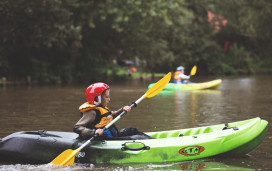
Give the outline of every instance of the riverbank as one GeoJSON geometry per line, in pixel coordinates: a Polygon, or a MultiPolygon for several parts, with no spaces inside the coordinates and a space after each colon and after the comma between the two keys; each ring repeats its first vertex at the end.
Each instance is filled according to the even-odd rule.
{"type": "MultiPolygon", "coordinates": [[[[167,73],[148,73],[134,72],[130,73],[123,71],[122,72],[118,72],[114,75],[108,75],[107,77],[107,81],[118,81],[137,80],[143,80],[147,81],[156,80],[163,77],[167,73]]],[[[12,86],[31,85],[35,85],[42,84],[35,80],[32,80],[31,76],[27,76],[26,78],[19,80],[9,80],[8,78],[4,77],[3,76],[0,80],[0,86],[12,86]]],[[[261,70],[257,72],[254,74],[248,74],[251,75],[272,75],[272,69],[270,70],[261,70]]],[[[249,75],[247,74],[238,74],[241,75],[249,75]]],[[[62,84],[60,83],[55,83],[58,84],[62,84]]]]}

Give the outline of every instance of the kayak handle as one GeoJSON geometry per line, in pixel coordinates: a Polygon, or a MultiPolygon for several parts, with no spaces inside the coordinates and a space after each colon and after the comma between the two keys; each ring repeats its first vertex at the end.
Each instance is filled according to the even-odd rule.
{"type": "Polygon", "coordinates": [[[240,129],[237,127],[229,127],[228,123],[225,123],[225,127],[221,130],[231,129],[235,130],[235,131],[240,129]]]}
{"type": "Polygon", "coordinates": [[[134,142],[127,142],[121,145],[123,146],[121,149],[121,151],[127,151],[125,150],[135,151],[146,150],[150,150],[150,147],[149,146],[145,146],[145,144],[141,142],[137,142],[133,141],[134,142]]]}

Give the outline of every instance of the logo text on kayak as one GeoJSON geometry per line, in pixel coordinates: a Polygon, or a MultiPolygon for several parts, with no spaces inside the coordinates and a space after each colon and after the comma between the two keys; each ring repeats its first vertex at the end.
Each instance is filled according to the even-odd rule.
{"type": "Polygon", "coordinates": [[[84,157],[85,156],[85,152],[78,152],[75,157],[77,158],[84,157]]]}
{"type": "Polygon", "coordinates": [[[185,147],[179,150],[179,153],[186,156],[191,156],[198,155],[205,150],[205,148],[201,146],[187,146],[189,147],[185,147]]]}

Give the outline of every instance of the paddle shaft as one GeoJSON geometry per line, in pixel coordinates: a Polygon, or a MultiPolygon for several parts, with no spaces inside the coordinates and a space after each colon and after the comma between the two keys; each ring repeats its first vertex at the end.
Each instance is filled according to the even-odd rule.
{"type": "MultiPolygon", "coordinates": [[[[124,111],[113,120],[103,128],[103,131],[107,129],[111,126],[116,122],[123,116],[128,112],[126,111],[124,111]]],[[[80,149],[81,150],[85,147],[94,139],[100,135],[96,134],[92,137],[81,146],[77,149],[80,149]]],[[[130,107],[131,109],[137,106],[137,104],[139,104],[145,97],[145,95],[144,95],[135,102],[130,105],[130,107]]]]}

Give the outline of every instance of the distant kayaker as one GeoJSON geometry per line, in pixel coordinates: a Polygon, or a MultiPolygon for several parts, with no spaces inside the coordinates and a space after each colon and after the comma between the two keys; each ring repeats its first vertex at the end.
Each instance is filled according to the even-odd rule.
{"type": "Polygon", "coordinates": [[[185,75],[184,72],[184,68],[183,66],[179,66],[178,68],[177,66],[176,72],[174,74],[174,78],[173,82],[179,84],[188,83],[189,78],[190,80],[190,75],[185,75]]]}
{"type": "Polygon", "coordinates": [[[152,138],[147,135],[137,130],[137,128],[131,127],[124,128],[119,131],[114,124],[110,128],[103,131],[104,127],[113,120],[113,119],[124,111],[130,112],[131,110],[130,106],[125,106],[116,111],[110,111],[107,107],[110,101],[110,88],[107,84],[103,83],[94,83],[87,88],[85,93],[87,102],[81,105],[79,109],[82,115],[81,119],[74,125],[74,132],[78,133],[80,138],[87,139],[97,134],[104,139],[147,139],[152,138]]]}

